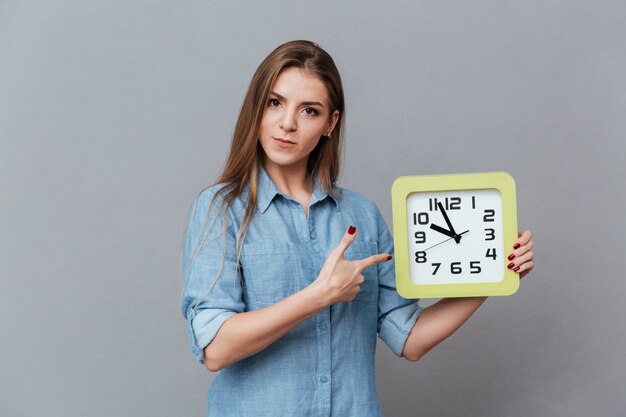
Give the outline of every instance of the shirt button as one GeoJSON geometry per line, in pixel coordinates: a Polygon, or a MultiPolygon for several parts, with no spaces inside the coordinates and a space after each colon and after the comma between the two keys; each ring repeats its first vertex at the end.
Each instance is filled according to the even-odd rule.
{"type": "Polygon", "coordinates": [[[322,331],[326,331],[328,328],[327,324],[325,323],[321,323],[319,327],[322,331]]]}
{"type": "Polygon", "coordinates": [[[320,379],[321,384],[322,383],[326,383],[328,382],[328,378],[324,376],[323,375],[320,379]]]}
{"type": "Polygon", "coordinates": [[[315,231],[310,231],[310,238],[312,239],[316,239],[316,235],[315,231]]]}

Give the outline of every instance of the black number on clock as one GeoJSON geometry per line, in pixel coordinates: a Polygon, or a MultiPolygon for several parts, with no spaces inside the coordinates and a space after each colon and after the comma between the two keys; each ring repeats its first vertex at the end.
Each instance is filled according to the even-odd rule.
{"type": "Polygon", "coordinates": [[[426,241],[426,235],[424,231],[416,231],[415,234],[416,244],[425,243],[426,241]]]}
{"type": "Polygon", "coordinates": [[[433,271],[432,275],[435,275],[436,274],[438,270],[441,265],[441,263],[432,263],[431,265],[435,267],[434,271],[433,271]]]}
{"type": "MultiPolygon", "coordinates": [[[[444,197],[442,204],[446,210],[459,210],[461,207],[461,197],[444,197]]],[[[429,211],[438,211],[438,204],[439,202],[437,198],[429,198],[429,211]]]]}
{"type": "Polygon", "coordinates": [[[485,257],[489,257],[493,259],[494,260],[496,260],[496,249],[494,248],[488,248],[485,257]]]}
{"type": "Polygon", "coordinates": [[[484,212],[485,213],[483,219],[484,222],[494,222],[495,210],[491,209],[485,209],[484,212]]]}
{"type": "Polygon", "coordinates": [[[451,273],[457,275],[455,274],[460,274],[462,273],[461,262],[452,262],[451,265],[451,273]]]}
{"type": "Polygon", "coordinates": [[[425,225],[429,223],[429,217],[427,212],[423,212],[419,213],[413,213],[414,226],[415,225],[419,224],[421,225],[425,225]]]}
{"type": "Polygon", "coordinates": [[[490,228],[486,228],[484,229],[485,231],[487,236],[485,237],[485,241],[490,241],[495,239],[495,230],[490,228]]]}
{"type": "Polygon", "coordinates": [[[477,273],[481,273],[482,270],[480,266],[480,261],[470,261],[470,273],[475,274],[477,273]]]}
{"type": "Polygon", "coordinates": [[[426,252],[424,251],[417,251],[415,254],[415,262],[418,263],[425,263],[427,259],[426,258],[426,252]]]}
{"type": "MultiPolygon", "coordinates": [[[[429,211],[438,211],[438,204],[439,202],[437,198],[429,198],[429,211]]],[[[446,197],[443,202],[442,204],[447,208],[448,202],[446,197]]]]}
{"type": "Polygon", "coordinates": [[[476,208],[475,203],[475,196],[472,196],[472,209],[475,209],[476,208]]]}

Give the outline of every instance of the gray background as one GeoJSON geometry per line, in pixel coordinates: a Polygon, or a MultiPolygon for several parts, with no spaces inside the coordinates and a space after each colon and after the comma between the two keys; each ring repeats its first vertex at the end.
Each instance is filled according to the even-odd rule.
{"type": "Polygon", "coordinates": [[[278,43],[301,38],[315,40],[333,55],[343,76],[347,98],[347,151],[342,185],[374,198],[391,226],[390,185],[397,176],[435,173],[506,170],[517,178],[520,227],[535,231],[537,267],[514,297],[491,298],[462,329],[416,364],[395,358],[385,344],[379,344],[377,370],[379,392],[385,416],[624,416],[626,384],[623,257],[624,250],[626,99],[626,4],[622,1],[419,1],[267,2],[189,1],[0,1],[0,415],[5,416],[202,416],[212,375],[192,358],[179,306],[182,280],[179,268],[181,243],[192,198],[220,174],[241,101],[255,67],[278,43]]]}

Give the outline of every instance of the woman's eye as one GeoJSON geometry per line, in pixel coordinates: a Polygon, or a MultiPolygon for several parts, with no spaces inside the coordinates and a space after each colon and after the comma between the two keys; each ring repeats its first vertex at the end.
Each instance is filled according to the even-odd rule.
{"type": "Polygon", "coordinates": [[[268,102],[269,106],[274,107],[276,107],[280,105],[280,101],[277,99],[269,99],[268,102]]]}
{"type": "Polygon", "coordinates": [[[318,113],[316,109],[308,107],[310,108],[305,108],[304,111],[307,115],[317,115],[318,113]]]}

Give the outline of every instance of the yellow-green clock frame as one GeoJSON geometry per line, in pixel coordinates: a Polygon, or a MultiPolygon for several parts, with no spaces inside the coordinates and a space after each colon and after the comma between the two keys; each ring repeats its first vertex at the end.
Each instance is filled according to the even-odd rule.
{"type": "Polygon", "coordinates": [[[503,261],[504,277],[501,281],[481,283],[436,284],[416,284],[412,282],[409,275],[411,258],[408,252],[407,198],[411,193],[422,192],[449,191],[484,189],[498,189],[502,198],[503,243],[505,250],[512,249],[518,235],[517,220],[516,188],[515,181],[509,173],[502,171],[494,172],[409,176],[398,177],[392,185],[392,210],[393,220],[396,284],[398,293],[406,298],[447,298],[477,296],[502,296],[515,294],[519,287],[519,274],[506,267],[507,262],[503,261]]]}

